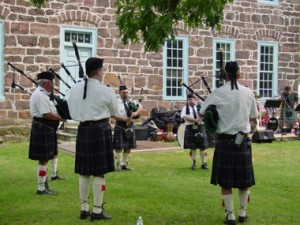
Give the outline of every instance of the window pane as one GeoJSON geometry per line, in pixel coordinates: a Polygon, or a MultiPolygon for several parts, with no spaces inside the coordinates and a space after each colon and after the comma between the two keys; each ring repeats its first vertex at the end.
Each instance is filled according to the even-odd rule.
{"type": "Polygon", "coordinates": [[[213,74],[216,75],[215,78],[215,86],[218,87],[221,85],[220,78],[221,73],[220,72],[220,60],[221,55],[218,50],[219,50],[219,45],[223,50],[223,55],[222,53],[223,61],[223,69],[226,63],[226,62],[230,61],[232,57],[231,55],[232,43],[224,42],[225,43],[220,42],[216,42],[215,44],[216,48],[215,47],[216,51],[214,54],[216,56],[215,59],[215,67],[214,65],[215,70],[213,74]]]}
{"type": "Polygon", "coordinates": [[[165,52],[167,53],[165,54],[166,60],[166,75],[165,73],[166,79],[166,95],[170,97],[178,97],[182,96],[183,92],[182,91],[182,87],[180,86],[180,82],[184,79],[183,76],[183,46],[183,42],[182,40],[178,40],[174,41],[168,40],[170,41],[167,41],[165,52]]]}
{"type": "Polygon", "coordinates": [[[260,93],[262,97],[272,97],[273,83],[273,79],[274,69],[273,65],[274,55],[274,47],[272,46],[261,46],[260,49],[261,49],[259,59],[260,57],[260,62],[259,69],[260,67],[259,82],[259,93],[260,93]]]}

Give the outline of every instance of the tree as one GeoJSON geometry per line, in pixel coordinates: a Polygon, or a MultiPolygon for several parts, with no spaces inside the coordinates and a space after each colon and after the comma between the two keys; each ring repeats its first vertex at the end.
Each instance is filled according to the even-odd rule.
{"type": "MultiPolygon", "coordinates": [[[[223,12],[225,4],[233,2],[233,0],[116,0],[115,4],[117,8],[116,12],[117,16],[116,25],[117,23],[123,44],[128,45],[130,42],[135,43],[144,42],[145,46],[145,51],[158,51],[160,47],[170,38],[174,39],[176,32],[177,32],[176,27],[182,21],[188,28],[203,28],[204,26],[221,30],[221,23],[223,19],[223,12]]],[[[38,7],[42,6],[43,2],[48,0],[31,0],[32,3],[38,7]]]]}

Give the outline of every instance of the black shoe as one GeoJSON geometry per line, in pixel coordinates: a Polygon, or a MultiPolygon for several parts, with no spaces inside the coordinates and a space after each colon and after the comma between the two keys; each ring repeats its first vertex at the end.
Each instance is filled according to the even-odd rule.
{"type": "Polygon", "coordinates": [[[196,170],[197,168],[196,164],[193,164],[191,168],[192,170],[196,170]]]}
{"type": "Polygon", "coordinates": [[[61,177],[57,175],[55,177],[51,177],[51,180],[64,180],[66,179],[61,177]]]}
{"type": "Polygon", "coordinates": [[[45,186],[46,189],[50,190],[49,187],[48,181],[48,177],[46,177],[45,186]]]}
{"type": "Polygon", "coordinates": [[[207,170],[208,170],[208,166],[207,163],[203,163],[201,167],[202,169],[207,170]]]}
{"type": "Polygon", "coordinates": [[[91,221],[98,220],[107,220],[112,219],[112,216],[108,215],[106,215],[103,211],[99,214],[94,213],[90,214],[91,220],[91,221]]]}
{"type": "Polygon", "coordinates": [[[236,221],[234,220],[232,220],[228,219],[228,215],[227,215],[224,220],[224,224],[231,225],[236,225],[236,221]]]}
{"type": "Polygon", "coordinates": [[[126,163],[126,164],[122,166],[122,170],[132,170],[128,167],[128,163],[126,163]]]}
{"type": "Polygon", "coordinates": [[[88,211],[81,210],[80,213],[80,219],[83,219],[81,220],[86,219],[87,219],[88,216],[90,216],[90,212],[88,211]]]}
{"type": "Polygon", "coordinates": [[[247,219],[248,218],[247,214],[243,217],[239,216],[238,221],[240,223],[244,223],[247,219]]]}
{"type": "Polygon", "coordinates": [[[122,170],[122,167],[120,163],[118,161],[116,171],[118,171],[118,172],[122,170]]]}
{"type": "Polygon", "coordinates": [[[43,191],[37,190],[36,194],[39,195],[54,195],[57,194],[49,189],[46,189],[46,187],[43,191]]]}

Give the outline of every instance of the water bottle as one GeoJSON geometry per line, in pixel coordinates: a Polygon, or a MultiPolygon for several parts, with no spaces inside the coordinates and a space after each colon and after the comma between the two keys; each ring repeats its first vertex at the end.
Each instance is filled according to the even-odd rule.
{"type": "Polygon", "coordinates": [[[137,221],[136,225],[143,225],[143,221],[141,216],[139,216],[137,221]]]}

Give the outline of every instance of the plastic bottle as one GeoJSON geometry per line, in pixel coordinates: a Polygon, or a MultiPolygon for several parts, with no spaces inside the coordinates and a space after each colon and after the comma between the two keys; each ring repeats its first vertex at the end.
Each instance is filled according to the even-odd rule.
{"type": "Polygon", "coordinates": [[[143,221],[141,216],[139,216],[137,221],[136,225],[143,225],[143,221]]]}

